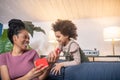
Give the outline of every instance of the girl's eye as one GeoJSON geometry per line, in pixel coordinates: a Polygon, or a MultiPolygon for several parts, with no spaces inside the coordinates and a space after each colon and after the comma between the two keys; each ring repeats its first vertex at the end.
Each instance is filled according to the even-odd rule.
{"type": "Polygon", "coordinates": [[[57,36],[57,38],[60,38],[60,36],[57,36]]]}

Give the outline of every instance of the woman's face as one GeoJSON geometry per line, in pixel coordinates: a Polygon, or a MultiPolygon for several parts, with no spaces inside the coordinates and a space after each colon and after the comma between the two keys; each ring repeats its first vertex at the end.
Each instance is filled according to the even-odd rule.
{"type": "Polygon", "coordinates": [[[55,34],[57,40],[59,44],[64,45],[66,45],[68,41],[69,41],[68,36],[63,35],[60,31],[56,31],[55,34]]]}
{"type": "Polygon", "coordinates": [[[29,36],[27,31],[25,30],[21,30],[19,34],[18,35],[14,35],[13,37],[14,45],[18,47],[23,50],[26,50],[28,46],[29,42],[29,36]]]}

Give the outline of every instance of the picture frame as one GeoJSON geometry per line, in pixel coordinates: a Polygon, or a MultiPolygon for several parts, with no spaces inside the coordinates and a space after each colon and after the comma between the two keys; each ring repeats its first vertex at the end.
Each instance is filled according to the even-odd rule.
{"type": "Polygon", "coordinates": [[[3,24],[1,22],[0,25],[0,37],[2,34],[3,24]]]}

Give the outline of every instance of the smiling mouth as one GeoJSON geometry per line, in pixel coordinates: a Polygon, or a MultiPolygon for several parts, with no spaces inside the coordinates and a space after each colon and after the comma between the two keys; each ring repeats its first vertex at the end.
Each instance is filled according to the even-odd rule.
{"type": "Polygon", "coordinates": [[[23,44],[26,46],[24,47],[28,47],[28,43],[23,44]]]}

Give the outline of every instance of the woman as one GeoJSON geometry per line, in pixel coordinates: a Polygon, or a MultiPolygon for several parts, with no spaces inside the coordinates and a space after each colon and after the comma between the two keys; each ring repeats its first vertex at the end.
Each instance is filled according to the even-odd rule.
{"type": "MultiPolygon", "coordinates": [[[[44,80],[47,76],[48,73],[50,69],[50,66],[41,67],[44,65],[41,64],[40,66],[36,67],[34,65],[35,60],[39,58],[39,57],[36,51],[31,49],[32,50],[28,50],[27,48],[29,44],[29,37],[28,32],[25,28],[24,24],[21,20],[17,19],[13,19],[9,21],[8,36],[9,39],[13,45],[13,49],[9,52],[7,52],[3,54],[0,55],[0,62],[1,72],[1,76],[2,80],[44,80]]],[[[48,62],[55,62],[57,58],[57,56],[55,54],[55,52],[54,52],[50,54],[48,58],[48,62]]]]}

